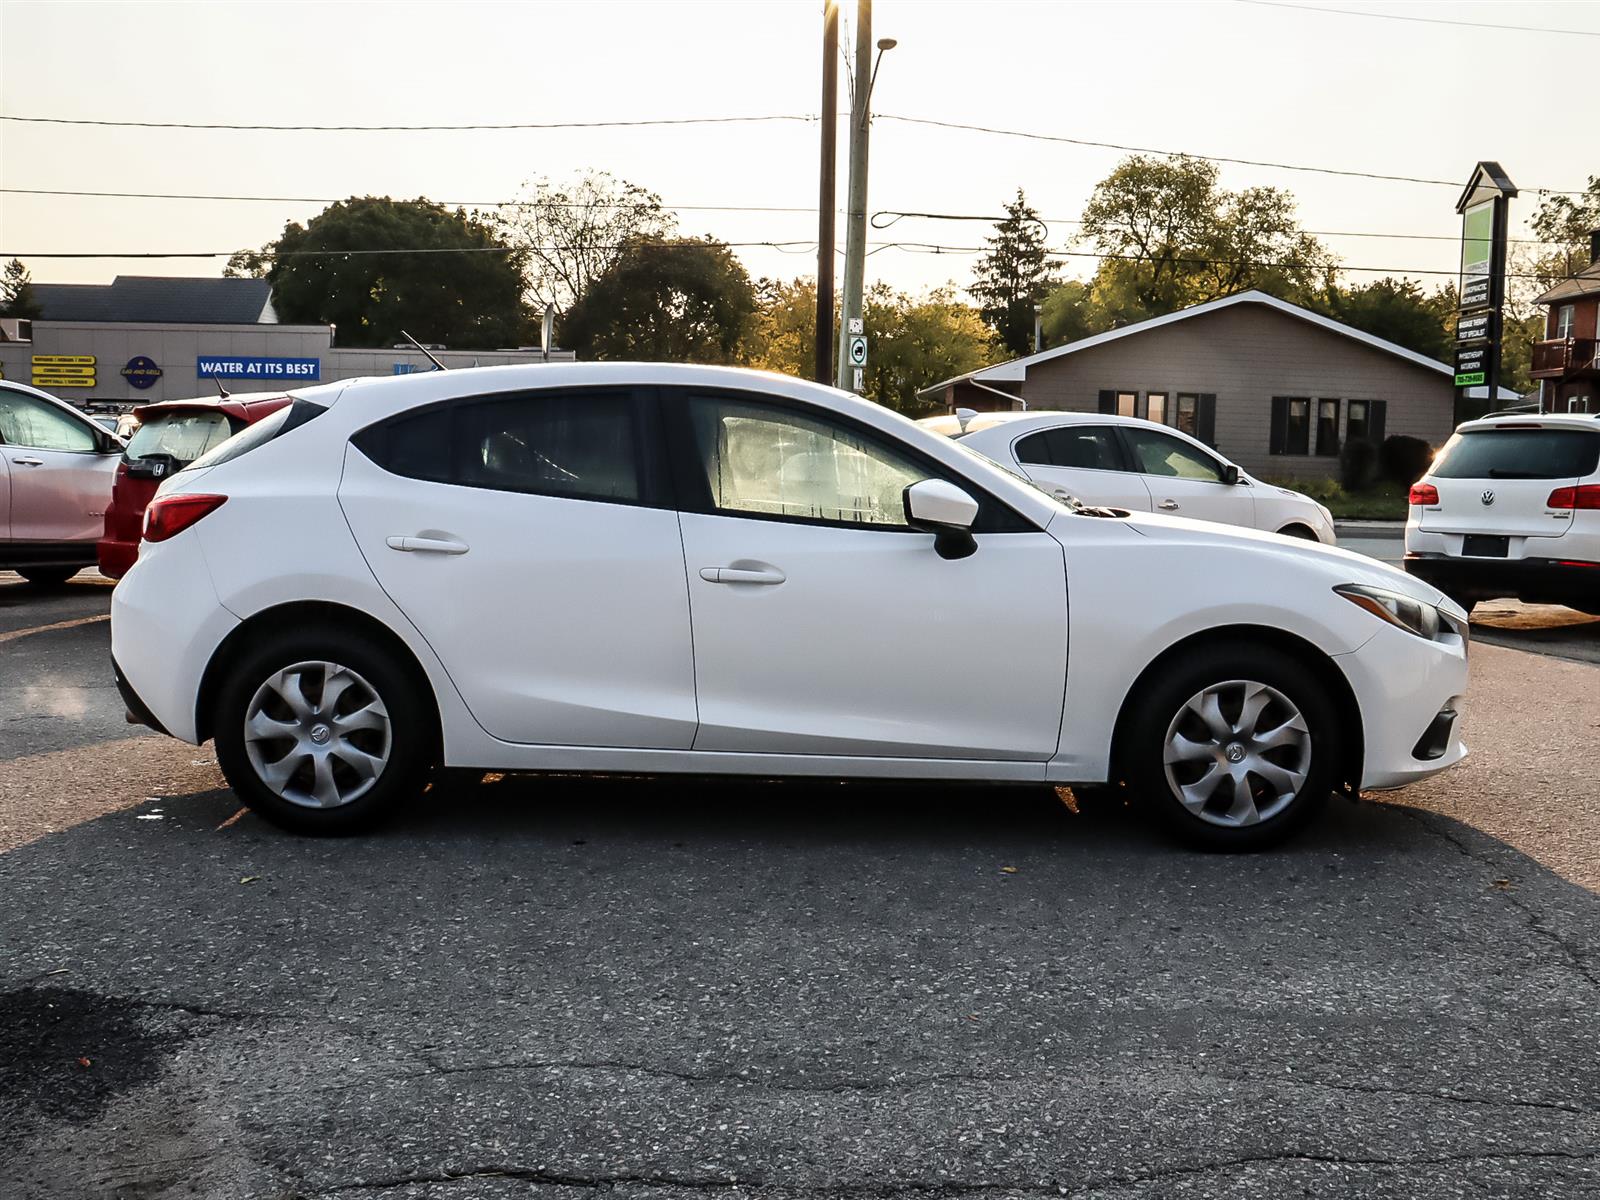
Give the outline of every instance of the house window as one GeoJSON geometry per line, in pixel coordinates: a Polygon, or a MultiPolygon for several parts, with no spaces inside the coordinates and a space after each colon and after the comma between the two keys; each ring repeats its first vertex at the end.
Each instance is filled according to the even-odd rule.
{"type": "Polygon", "coordinates": [[[1316,452],[1319,456],[1336,456],[1339,452],[1339,415],[1340,401],[1336,399],[1319,399],[1318,406],[1316,452]]]}
{"type": "Polygon", "coordinates": [[[1310,448],[1311,399],[1302,397],[1274,397],[1272,401],[1272,413],[1270,453],[1280,455],[1308,455],[1310,448]]]}
{"type": "Polygon", "coordinates": [[[1350,441],[1369,440],[1369,402],[1364,400],[1351,400],[1349,404],[1347,436],[1350,441]]]}
{"type": "Polygon", "coordinates": [[[1117,392],[1116,397],[1116,415],[1134,418],[1137,414],[1138,395],[1134,392],[1117,392]]]}
{"type": "Polygon", "coordinates": [[[1176,396],[1174,415],[1174,427],[1191,436],[1198,437],[1198,417],[1199,397],[1195,394],[1180,394],[1176,396]]]}
{"type": "Polygon", "coordinates": [[[1556,312],[1554,339],[1563,340],[1571,338],[1574,322],[1574,305],[1563,305],[1556,312]]]}
{"type": "Polygon", "coordinates": [[[1146,395],[1146,419],[1155,423],[1166,424],[1166,416],[1167,394],[1151,392],[1146,395]]]}

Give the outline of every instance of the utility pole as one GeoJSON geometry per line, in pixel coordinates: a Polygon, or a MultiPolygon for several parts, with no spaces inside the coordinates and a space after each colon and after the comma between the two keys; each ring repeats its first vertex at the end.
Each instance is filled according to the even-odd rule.
{"type": "Polygon", "coordinates": [[[865,334],[861,323],[863,305],[870,101],[878,63],[883,53],[896,45],[895,40],[886,38],[877,43],[878,59],[874,61],[871,22],[871,0],[858,0],[854,65],[855,73],[851,112],[849,190],[847,215],[846,256],[841,313],[838,378],[839,386],[856,391],[855,370],[850,360],[850,337],[865,334]]]}
{"type": "Polygon", "coordinates": [[[815,380],[825,385],[833,384],[833,310],[835,241],[838,26],[838,0],[825,0],[824,11],[822,90],[821,109],[821,145],[815,335],[815,380]]]}

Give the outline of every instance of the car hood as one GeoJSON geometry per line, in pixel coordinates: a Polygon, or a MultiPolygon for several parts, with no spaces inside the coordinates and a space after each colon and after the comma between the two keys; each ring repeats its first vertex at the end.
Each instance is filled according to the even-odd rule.
{"type": "Polygon", "coordinates": [[[1457,610],[1457,606],[1436,588],[1402,570],[1345,549],[1299,538],[1198,520],[1154,514],[1135,513],[1121,521],[1147,540],[1174,545],[1209,545],[1222,552],[1239,551],[1270,556],[1288,569],[1297,568],[1330,581],[1330,587],[1342,583],[1357,583],[1383,588],[1428,603],[1457,610]]]}

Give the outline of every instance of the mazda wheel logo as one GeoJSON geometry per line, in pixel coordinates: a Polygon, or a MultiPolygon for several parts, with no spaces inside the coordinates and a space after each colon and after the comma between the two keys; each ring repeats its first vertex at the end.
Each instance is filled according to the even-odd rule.
{"type": "Polygon", "coordinates": [[[1481,501],[1483,505],[1488,506],[1493,504],[1495,500],[1495,494],[1493,490],[1485,490],[1481,496],[1481,501]]]}

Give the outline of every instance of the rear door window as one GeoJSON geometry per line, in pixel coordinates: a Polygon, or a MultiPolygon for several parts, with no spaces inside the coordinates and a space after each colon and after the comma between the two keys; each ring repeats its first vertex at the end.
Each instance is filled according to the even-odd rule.
{"type": "Polygon", "coordinates": [[[169,458],[179,465],[191,463],[232,436],[235,426],[223,412],[214,410],[158,412],[145,419],[134,434],[124,454],[130,464],[138,460],[162,456],[169,458]]]}
{"type": "Polygon", "coordinates": [[[1522,429],[1476,430],[1457,434],[1446,444],[1428,473],[1441,479],[1560,479],[1592,475],[1600,464],[1600,434],[1575,429],[1522,429]]]}

